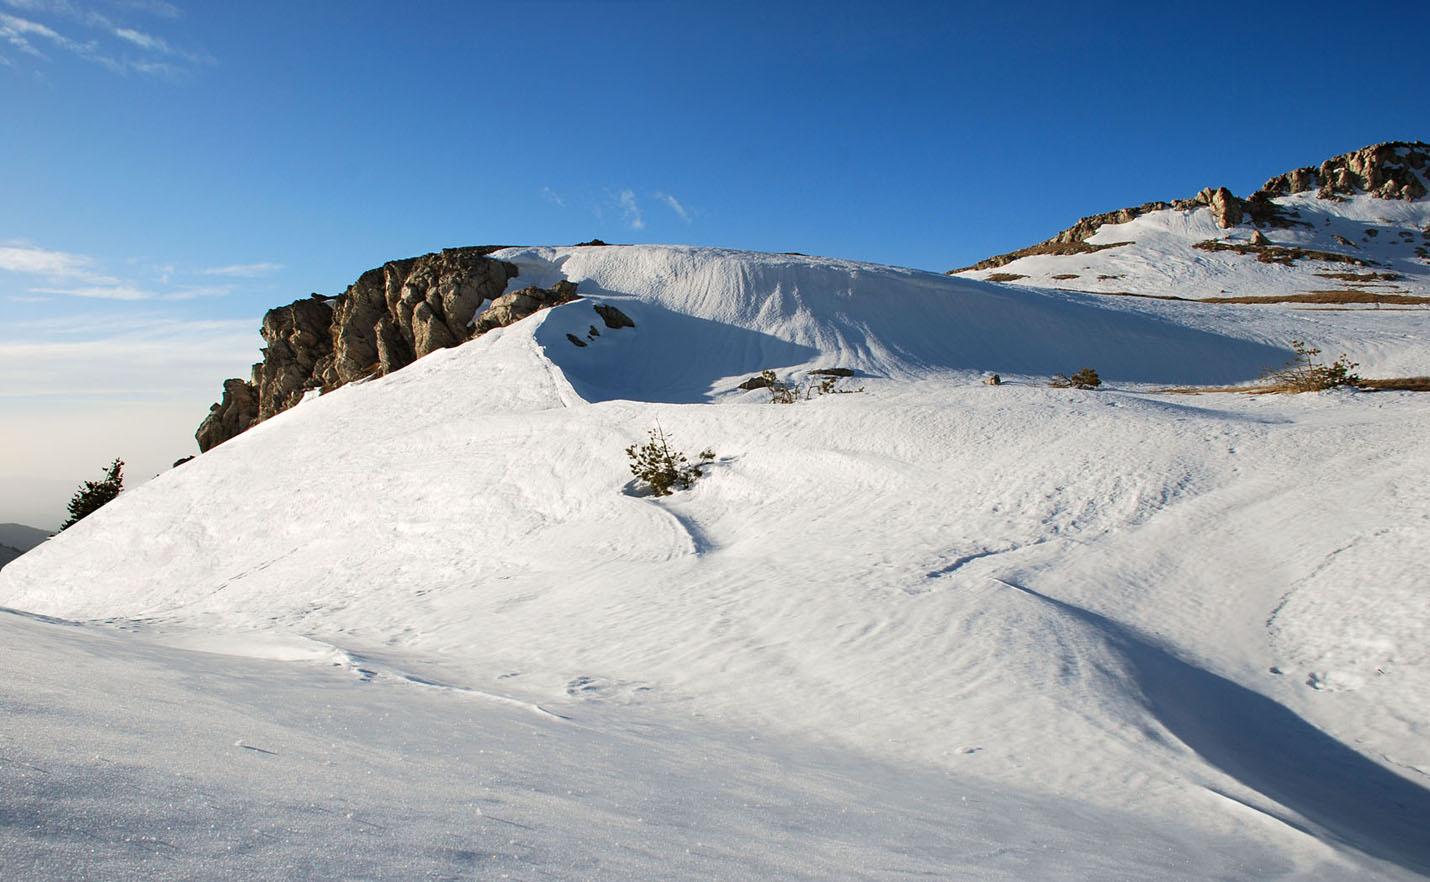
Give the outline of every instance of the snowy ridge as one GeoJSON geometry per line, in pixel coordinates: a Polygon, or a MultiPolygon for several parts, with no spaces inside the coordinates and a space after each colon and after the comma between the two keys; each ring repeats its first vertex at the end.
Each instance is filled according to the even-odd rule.
{"type": "Polygon", "coordinates": [[[1091,253],[1034,255],[1020,258],[995,268],[962,271],[959,277],[1004,280],[1020,285],[1071,291],[1197,299],[1304,294],[1321,290],[1419,297],[1430,297],[1430,196],[1408,201],[1382,199],[1361,192],[1332,202],[1307,192],[1271,198],[1294,223],[1289,226],[1256,226],[1249,220],[1230,229],[1219,227],[1211,207],[1171,208],[1150,212],[1125,223],[1103,225],[1085,242],[1094,246],[1111,246],[1091,253]],[[1287,264],[1259,261],[1257,252],[1210,251],[1195,247],[1200,242],[1249,247],[1258,233],[1272,246],[1340,255],[1354,262],[1302,256],[1287,264]]]}
{"type": "MultiPolygon", "coordinates": [[[[1155,395],[1142,383],[1250,381],[1293,337],[1365,354],[1372,367],[1428,372],[1430,312],[1306,313],[1011,290],[976,281],[843,261],[678,246],[508,249],[522,285],[574,280],[582,297],[365,383],[305,402],[135,490],[0,571],[0,606],[132,631],[136,647],[101,651],[142,668],[184,664],[185,650],[227,653],[235,679],[286,658],[283,695],[322,687],[355,709],[366,695],[415,719],[457,713],[490,729],[544,787],[570,787],[513,746],[518,728],[629,769],[645,732],[710,755],[718,774],[661,752],[670,779],[714,801],[702,779],[742,779],[739,743],[753,732],[789,767],[836,769],[831,780],[912,819],[962,793],[976,798],[980,821],[959,820],[966,842],[915,824],[941,857],[915,869],[999,878],[1223,878],[1237,873],[1212,852],[1259,875],[1309,879],[1412,878],[1430,873],[1430,660],[1421,550],[1430,538],[1430,483],[1419,447],[1430,430],[1430,404],[1403,392],[1276,397],[1155,395]],[[661,499],[631,495],[624,449],[658,422],[686,452],[712,447],[718,459],[692,490],[661,499]],[[764,368],[789,376],[830,366],[853,368],[865,391],[776,406],[737,383],[764,368]],[[1032,378],[1093,364],[1115,388],[1095,393],[1045,388],[1032,378]],[[1080,847],[1094,818],[1134,817],[1142,849],[1108,832],[1110,850],[1080,847]],[[1066,847],[1053,857],[1017,845],[1022,814],[1066,847]],[[593,303],[615,304],[637,326],[600,331],[593,303]],[[911,777],[925,782],[911,791],[877,785],[911,777]]],[[[781,866],[770,843],[762,878],[898,878],[882,868],[925,854],[912,842],[894,860],[865,838],[825,865],[781,866]]],[[[441,749],[437,736],[391,723],[394,741],[441,749]]],[[[324,723],[287,722],[294,740],[328,738],[324,723]]],[[[29,631],[9,625],[30,655],[45,658],[29,631]]],[[[665,832],[652,848],[680,849],[685,832],[665,832]]],[[[448,800],[447,783],[417,784],[448,800]]]]}

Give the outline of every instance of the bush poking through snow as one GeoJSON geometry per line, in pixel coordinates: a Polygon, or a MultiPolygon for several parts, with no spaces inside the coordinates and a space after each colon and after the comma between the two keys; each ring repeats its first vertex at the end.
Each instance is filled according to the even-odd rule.
{"type": "Polygon", "coordinates": [[[1303,340],[1292,340],[1290,344],[1296,356],[1278,369],[1264,369],[1264,374],[1272,383],[1276,391],[1295,393],[1324,390],[1342,386],[1358,385],[1362,379],[1352,372],[1358,367],[1358,363],[1350,362],[1344,353],[1328,366],[1319,360],[1321,349],[1308,346],[1303,340]]]}
{"type": "Polygon", "coordinates": [[[1049,381],[1050,386],[1057,388],[1095,389],[1100,386],[1102,382],[1096,371],[1091,368],[1084,368],[1070,376],[1059,374],[1053,376],[1049,381]]]}
{"type": "Polygon", "coordinates": [[[762,379],[767,381],[767,387],[770,391],[771,403],[784,404],[794,404],[799,398],[799,389],[795,384],[783,383],[778,380],[774,371],[765,369],[761,374],[762,379]]]}
{"type": "Polygon", "coordinates": [[[688,489],[696,479],[703,475],[703,467],[715,459],[715,453],[708,448],[700,453],[695,464],[691,464],[684,454],[671,449],[668,437],[658,424],[649,431],[649,441],[643,445],[630,445],[625,451],[630,461],[630,468],[637,481],[648,485],[655,496],[671,495],[674,489],[688,489]]]}
{"type": "Polygon", "coordinates": [[[811,378],[803,384],[780,382],[773,370],[765,370],[761,372],[761,382],[758,386],[770,389],[771,403],[784,404],[792,404],[800,400],[809,400],[817,395],[836,394],[846,394],[865,391],[861,388],[850,390],[836,389],[839,379],[852,374],[852,370],[846,373],[846,369],[827,369],[812,372],[811,378]]]}

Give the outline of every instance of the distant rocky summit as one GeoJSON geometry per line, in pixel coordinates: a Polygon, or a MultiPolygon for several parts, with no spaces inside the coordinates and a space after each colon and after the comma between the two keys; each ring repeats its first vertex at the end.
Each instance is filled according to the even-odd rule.
{"type": "Polygon", "coordinates": [[[515,265],[488,257],[499,245],[448,249],[418,257],[392,261],[362,274],[345,292],[335,297],[315,295],[269,311],[262,320],[263,359],[253,367],[250,380],[226,379],[221,401],[213,406],[195,434],[202,452],[297,404],[308,392],[327,392],[353,381],[391,373],[436,350],[458,345],[493,328],[505,326],[536,311],[576,298],[575,285],[562,281],[549,290],[532,287],[504,294],[508,281],[519,274],[515,265]]]}
{"type": "Polygon", "coordinates": [[[1318,199],[1340,201],[1343,196],[1365,193],[1380,199],[1415,200],[1427,195],[1426,176],[1430,162],[1430,143],[1415,141],[1376,144],[1326,160],[1318,167],[1304,167],[1271,178],[1247,199],[1238,198],[1225,187],[1205,188],[1194,197],[1170,202],[1157,201],[1085,217],[1047,241],[1012,252],[987,258],[967,267],[948,271],[952,274],[998,268],[1027,256],[1090,253],[1128,243],[1089,243],[1089,239],[1105,225],[1125,224],[1151,212],[1170,210],[1184,211],[1204,207],[1210,208],[1218,226],[1227,230],[1248,220],[1258,227],[1285,227],[1296,223],[1272,198],[1315,190],[1318,199]]]}
{"type": "Polygon", "coordinates": [[[1257,298],[1322,303],[1418,306],[1430,301],[1430,144],[1423,141],[1397,141],[1373,145],[1275,176],[1244,200],[1224,187],[1206,188],[1190,199],[1152,202],[1086,217],[1045,241],[949,272],[989,281],[1096,293],[1207,300],[1257,298]]]}

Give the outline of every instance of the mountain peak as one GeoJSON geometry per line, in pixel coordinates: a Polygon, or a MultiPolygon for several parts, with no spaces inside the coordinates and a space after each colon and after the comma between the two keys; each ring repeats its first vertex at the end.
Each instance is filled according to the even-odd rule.
{"type": "Polygon", "coordinates": [[[1260,298],[1369,303],[1430,302],[1430,271],[1430,145],[1420,141],[1395,141],[1372,145],[1272,177],[1246,199],[1223,187],[1206,188],[1192,198],[1153,202],[1086,217],[1047,240],[949,272],[984,280],[1105,294],[1132,294],[1173,299],[1260,298]]]}

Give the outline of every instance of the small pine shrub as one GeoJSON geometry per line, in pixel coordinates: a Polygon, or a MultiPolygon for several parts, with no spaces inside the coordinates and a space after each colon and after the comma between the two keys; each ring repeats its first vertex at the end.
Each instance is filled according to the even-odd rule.
{"type": "Polygon", "coordinates": [[[698,477],[703,476],[703,468],[717,457],[713,450],[707,448],[700,453],[695,464],[691,464],[685,454],[671,449],[669,438],[658,424],[648,432],[649,439],[646,444],[628,446],[625,451],[630,461],[630,469],[637,481],[646,484],[656,496],[670,495],[677,489],[688,489],[698,477]]]}
{"type": "Polygon", "coordinates": [[[822,375],[811,378],[803,384],[780,382],[773,370],[766,370],[761,372],[764,384],[770,391],[771,403],[782,404],[792,404],[802,400],[810,400],[817,395],[821,396],[829,394],[846,394],[864,391],[863,387],[851,390],[843,390],[836,388],[839,381],[843,375],[822,375]]]}
{"type": "Polygon", "coordinates": [[[1278,369],[1264,369],[1264,374],[1278,390],[1293,393],[1325,390],[1342,386],[1351,386],[1361,384],[1361,378],[1352,372],[1360,365],[1349,361],[1344,353],[1328,366],[1319,360],[1321,349],[1308,346],[1303,340],[1291,340],[1291,347],[1296,356],[1278,369]]]}
{"type": "Polygon", "coordinates": [[[69,518],[59,527],[60,531],[67,529],[117,497],[123,487],[122,471],[124,464],[121,458],[116,458],[106,469],[106,477],[100,481],[85,481],[72,497],[67,507],[69,518]]]}
{"type": "Polygon", "coordinates": [[[799,398],[799,389],[795,384],[783,383],[778,380],[774,371],[770,370],[761,371],[761,377],[767,382],[771,397],[771,403],[782,404],[794,404],[799,398]]]}
{"type": "Polygon", "coordinates": [[[1084,368],[1070,376],[1056,374],[1049,380],[1048,385],[1057,388],[1095,389],[1100,386],[1102,382],[1096,371],[1091,368],[1084,368]]]}

